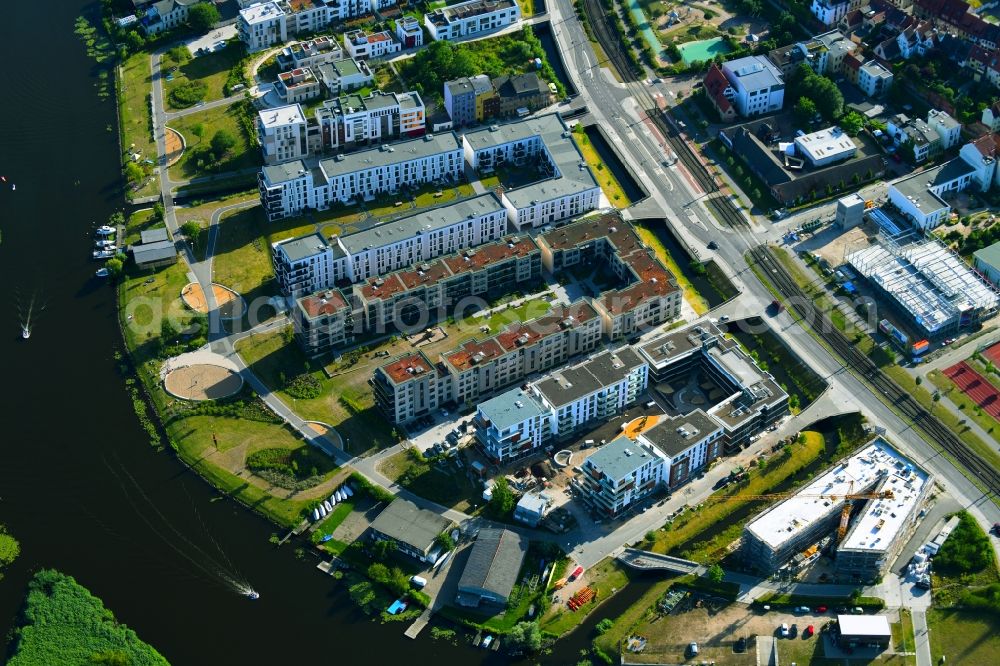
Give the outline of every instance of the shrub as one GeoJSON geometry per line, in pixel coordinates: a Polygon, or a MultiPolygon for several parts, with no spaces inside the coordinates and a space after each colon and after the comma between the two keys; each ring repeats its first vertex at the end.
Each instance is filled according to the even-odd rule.
{"type": "Polygon", "coordinates": [[[960,522],[951,535],[944,543],[934,559],[935,568],[939,571],[945,573],[971,573],[979,571],[993,565],[994,560],[992,548],[989,539],[967,511],[959,514],[960,522]]]}
{"type": "Polygon", "coordinates": [[[184,108],[192,106],[203,100],[207,94],[207,86],[203,82],[197,81],[189,81],[176,87],[170,92],[169,97],[170,101],[175,107],[184,108]]]}
{"type": "Polygon", "coordinates": [[[595,631],[600,635],[605,633],[612,628],[613,624],[613,620],[610,618],[603,618],[595,627],[595,631]]]}
{"type": "Polygon", "coordinates": [[[322,389],[320,381],[313,374],[302,374],[285,383],[285,392],[297,399],[313,399],[318,397],[321,393],[322,389]]]}

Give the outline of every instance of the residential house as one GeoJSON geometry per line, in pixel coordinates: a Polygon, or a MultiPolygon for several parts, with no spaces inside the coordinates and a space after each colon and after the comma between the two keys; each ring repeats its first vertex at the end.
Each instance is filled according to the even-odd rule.
{"type": "Polygon", "coordinates": [[[368,60],[375,58],[380,58],[397,53],[402,49],[401,43],[395,40],[392,34],[386,30],[374,33],[369,33],[359,28],[345,33],[343,40],[347,52],[352,58],[368,60]]]}
{"type": "Polygon", "coordinates": [[[278,78],[274,85],[274,89],[283,104],[290,105],[304,102],[319,96],[322,92],[319,80],[316,77],[311,68],[302,68],[279,73],[278,78]]]}
{"type": "Polygon", "coordinates": [[[832,26],[839,22],[847,13],[850,3],[846,0],[812,0],[810,10],[815,17],[822,23],[827,26],[832,26]]]}
{"type": "Polygon", "coordinates": [[[432,10],[424,15],[424,23],[432,39],[436,41],[452,40],[494,31],[518,23],[521,17],[520,9],[515,0],[468,0],[468,1],[432,10]]]}
{"type": "Polygon", "coordinates": [[[935,109],[931,109],[928,113],[927,123],[933,130],[937,132],[941,139],[941,150],[947,150],[956,145],[960,141],[961,124],[944,111],[935,109]]]}
{"type": "Polygon", "coordinates": [[[1000,101],[997,101],[984,109],[982,113],[981,120],[982,124],[986,126],[991,132],[995,132],[1000,131],[1000,101]]]}
{"type": "MultiPolygon", "coordinates": [[[[876,60],[869,60],[855,70],[857,74],[856,85],[869,97],[879,98],[886,94],[893,83],[893,73],[876,60]]],[[[851,62],[845,61],[847,70],[852,70],[851,62]]]]}
{"type": "Polygon", "coordinates": [[[781,72],[763,56],[749,56],[723,63],[722,71],[735,92],[733,101],[740,116],[747,117],[779,111],[783,104],[785,86],[781,72]]]}
{"type": "Polygon", "coordinates": [[[481,74],[471,77],[465,77],[444,83],[444,105],[455,127],[460,127],[474,124],[499,115],[499,99],[496,95],[491,81],[487,75],[481,74]]]}
{"type": "Polygon", "coordinates": [[[713,64],[704,78],[704,90],[707,98],[718,113],[722,122],[733,122],[737,116],[737,111],[731,100],[735,97],[735,91],[717,64],[713,64]]]}
{"type": "Polygon", "coordinates": [[[257,119],[257,131],[266,165],[300,159],[308,154],[306,135],[307,122],[301,107],[298,103],[259,111],[257,119]]]}
{"type": "MultiPolygon", "coordinates": [[[[315,70],[328,95],[332,97],[338,97],[347,93],[372,85],[374,81],[374,76],[367,62],[350,58],[341,58],[319,65],[315,70]]],[[[322,122],[319,118],[316,122],[322,122]]]]}
{"type": "Polygon", "coordinates": [[[329,36],[321,36],[308,41],[299,42],[283,48],[277,57],[277,62],[282,72],[300,68],[316,68],[323,64],[343,59],[343,51],[336,39],[329,36]]]}
{"type": "Polygon", "coordinates": [[[405,15],[396,19],[396,39],[403,49],[417,48],[423,45],[423,30],[418,20],[412,16],[405,15]]]}
{"type": "Polygon", "coordinates": [[[146,10],[145,14],[139,22],[145,34],[152,36],[178,27],[187,22],[189,9],[193,5],[204,0],[160,0],[151,4],[146,10]]]}
{"type": "Polygon", "coordinates": [[[433,564],[431,556],[437,536],[448,531],[455,524],[446,517],[425,509],[419,508],[416,504],[398,497],[388,505],[375,519],[370,526],[371,536],[374,541],[390,541],[396,544],[397,550],[424,563],[433,564]]]}
{"type": "Polygon", "coordinates": [[[250,52],[259,51],[284,42],[288,39],[288,33],[284,10],[278,2],[270,1],[250,5],[240,10],[237,21],[237,33],[250,52]]]}
{"type": "Polygon", "coordinates": [[[499,101],[498,116],[506,118],[525,115],[525,110],[529,112],[536,111],[550,105],[554,100],[554,95],[549,85],[534,72],[529,72],[512,76],[502,76],[493,80],[492,84],[499,101]]]}

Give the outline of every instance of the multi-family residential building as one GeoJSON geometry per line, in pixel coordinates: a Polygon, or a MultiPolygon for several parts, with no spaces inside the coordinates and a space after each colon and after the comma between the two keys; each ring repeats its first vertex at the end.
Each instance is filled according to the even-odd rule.
{"type": "Polygon", "coordinates": [[[515,0],[470,0],[434,10],[424,15],[424,22],[432,39],[436,41],[447,40],[454,40],[497,30],[516,23],[520,21],[521,16],[519,7],[515,0]]]}
{"type": "Polygon", "coordinates": [[[936,40],[937,30],[933,28],[930,22],[924,21],[903,29],[896,37],[897,46],[901,57],[908,60],[912,57],[923,57],[936,46],[936,40]]]}
{"type": "Polygon", "coordinates": [[[995,132],[1000,131],[1000,101],[996,101],[991,105],[985,108],[982,113],[981,120],[982,124],[986,126],[991,132],[995,132]]]}
{"type": "Polygon", "coordinates": [[[274,89],[282,103],[287,105],[300,103],[319,96],[322,92],[320,83],[311,68],[301,68],[279,73],[278,78],[274,85],[274,89]]]}
{"type": "Polygon", "coordinates": [[[555,86],[547,83],[534,72],[525,73],[511,76],[504,75],[493,80],[492,85],[499,100],[498,109],[499,116],[504,118],[523,117],[526,113],[536,111],[552,104],[555,96],[552,90],[555,86]]]}
{"type": "Polygon", "coordinates": [[[423,30],[418,19],[412,16],[405,15],[396,19],[396,39],[403,49],[417,48],[423,45],[423,30]]]}
{"type": "Polygon", "coordinates": [[[326,238],[316,233],[274,243],[272,254],[275,275],[282,294],[297,298],[305,294],[325,290],[340,282],[356,283],[437,258],[500,239],[506,232],[505,211],[494,194],[488,193],[426,211],[385,224],[366,227],[354,233],[326,238]]]}
{"type": "Polygon", "coordinates": [[[822,23],[827,26],[833,26],[845,16],[851,3],[846,0],[812,0],[810,10],[815,17],[822,23]]]}
{"type": "Polygon", "coordinates": [[[926,231],[933,229],[947,219],[951,212],[951,207],[942,197],[946,194],[965,190],[973,182],[980,184],[979,180],[982,176],[982,171],[974,156],[967,151],[960,157],[926,170],[907,175],[890,183],[888,191],[888,200],[906,220],[912,223],[916,228],[926,231]],[[972,163],[965,160],[972,158],[972,163]]]}
{"type": "Polygon", "coordinates": [[[785,86],[781,72],[764,56],[748,56],[723,63],[722,70],[734,91],[733,102],[741,116],[748,117],[778,111],[782,108],[785,86]]]}
{"type": "Polygon", "coordinates": [[[737,112],[732,100],[735,98],[735,90],[730,84],[720,68],[716,64],[712,64],[703,81],[706,96],[719,115],[722,122],[731,122],[737,118],[737,112]]]}
{"type": "Polygon", "coordinates": [[[482,74],[471,77],[465,77],[444,83],[444,106],[455,127],[460,127],[470,125],[498,115],[499,111],[499,102],[490,79],[487,75],[482,74]]]}
{"type": "Polygon", "coordinates": [[[973,12],[970,5],[963,0],[914,0],[911,9],[915,16],[928,20],[942,31],[970,40],[988,49],[996,49],[1000,44],[1000,26],[990,23],[973,12]]]}
{"type": "Polygon", "coordinates": [[[360,29],[356,29],[345,33],[343,38],[346,51],[352,58],[363,59],[381,58],[399,52],[402,48],[401,43],[395,40],[392,34],[386,30],[370,33],[360,29]]]}
{"type": "Polygon", "coordinates": [[[415,91],[403,93],[374,91],[366,97],[354,94],[327,101],[316,112],[315,116],[323,149],[346,150],[380,143],[384,141],[417,136],[423,133],[425,126],[425,107],[419,94],[415,91]]]}
{"type": "Polygon", "coordinates": [[[893,80],[893,73],[876,60],[868,60],[857,68],[857,80],[853,82],[869,97],[882,97],[891,87],[893,80]]]}
{"type": "Polygon", "coordinates": [[[504,191],[502,196],[511,224],[517,229],[540,227],[583,214],[599,207],[601,194],[600,186],[585,163],[564,122],[557,113],[553,113],[489,127],[465,133],[463,137],[465,156],[472,168],[482,173],[490,173],[500,166],[509,168],[532,166],[541,173],[542,179],[521,187],[504,191]]]}
{"type": "Polygon", "coordinates": [[[335,38],[328,36],[321,36],[308,41],[303,41],[283,48],[277,57],[277,62],[282,72],[300,68],[316,68],[323,64],[343,59],[343,51],[335,38]]]}
{"type": "Polygon", "coordinates": [[[515,389],[503,393],[480,404],[473,420],[479,444],[492,460],[505,463],[525,457],[541,449],[552,437],[552,414],[540,402],[534,394],[522,389],[515,389]]]}
{"type": "Polygon", "coordinates": [[[204,0],[161,0],[151,4],[146,10],[145,14],[140,21],[140,24],[147,35],[155,35],[180,26],[187,21],[189,8],[193,5],[204,0]]]}
{"type": "Polygon", "coordinates": [[[368,64],[364,61],[351,58],[342,58],[316,66],[316,73],[328,96],[335,97],[371,85],[374,81],[374,76],[368,64]]]}
{"type": "Polygon", "coordinates": [[[398,357],[377,368],[369,382],[373,390],[375,404],[392,424],[405,424],[417,418],[431,414],[441,406],[451,401],[451,384],[450,377],[435,365],[421,352],[415,352],[398,357]]]}
{"type": "Polygon", "coordinates": [[[355,327],[352,308],[344,294],[339,290],[331,289],[298,299],[292,311],[292,320],[296,339],[306,354],[312,356],[328,353],[353,342],[355,327]]]}
{"type": "Polygon", "coordinates": [[[960,150],[959,157],[973,168],[972,178],[979,190],[983,192],[987,191],[995,184],[1000,184],[1000,171],[996,168],[998,156],[1000,156],[1000,147],[997,143],[997,134],[988,134],[964,145],[960,150]]]}
{"type": "Polygon", "coordinates": [[[258,113],[257,128],[265,163],[272,164],[299,159],[308,154],[306,135],[307,123],[301,107],[298,103],[264,110],[258,113]]]}
{"type": "Polygon", "coordinates": [[[918,118],[912,119],[901,113],[893,116],[888,120],[886,133],[892,138],[896,146],[907,144],[912,148],[914,156],[914,162],[918,164],[924,162],[929,157],[943,151],[943,146],[941,135],[927,123],[918,118]]]}
{"type": "Polygon", "coordinates": [[[346,203],[375,196],[381,193],[394,193],[404,186],[413,187],[432,182],[453,182],[464,172],[463,150],[454,131],[406,141],[391,146],[382,146],[352,154],[349,161],[343,154],[327,159],[306,161],[299,159],[263,167],[259,179],[259,189],[263,208],[270,221],[298,214],[305,209],[324,210],[336,203],[346,203]]]}
{"type": "Polygon", "coordinates": [[[960,139],[961,127],[960,123],[943,110],[931,109],[928,113],[927,124],[941,137],[941,150],[947,150],[958,144],[960,139]]]}
{"type": "Polygon", "coordinates": [[[284,9],[277,1],[255,3],[240,10],[237,21],[237,33],[250,52],[257,51],[288,41],[288,33],[284,9]]]}
{"type": "Polygon", "coordinates": [[[490,395],[524,379],[530,375],[551,369],[578,355],[594,350],[601,342],[600,322],[593,307],[583,299],[568,306],[559,306],[542,316],[523,323],[515,322],[491,337],[482,340],[472,339],[452,351],[441,355],[441,366],[453,379],[452,397],[458,405],[473,405],[484,396],[490,395]]]}

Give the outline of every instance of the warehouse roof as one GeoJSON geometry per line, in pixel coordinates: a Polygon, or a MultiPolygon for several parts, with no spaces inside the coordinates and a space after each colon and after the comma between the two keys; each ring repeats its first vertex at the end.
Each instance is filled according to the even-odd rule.
{"type": "Polygon", "coordinates": [[[372,529],[394,540],[408,545],[419,551],[425,552],[432,546],[435,539],[452,525],[452,521],[442,515],[420,508],[408,500],[397,498],[386,507],[376,518],[372,524],[372,529]]]}
{"type": "Polygon", "coordinates": [[[479,532],[458,585],[459,593],[485,590],[503,598],[509,597],[516,581],[527,552],[527,540],[518,534],[507,529],[483,528],[479,532]]]}

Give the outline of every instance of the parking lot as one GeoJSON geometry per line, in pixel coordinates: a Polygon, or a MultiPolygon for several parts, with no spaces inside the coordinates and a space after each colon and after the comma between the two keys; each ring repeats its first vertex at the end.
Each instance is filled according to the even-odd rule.
{"type": "Polygon", "coordinates": [[[424,454],[435,445],[447,442],[450,447],[456,444],[464,444],[470,441],[474,433],[472,426],[472,414],[463,416],[446,409],[441,409],[408,425],[407,429],[410,443],[424,454]],[[449,437],[449,434],[458,430],[458,436],[449,437]]]}

